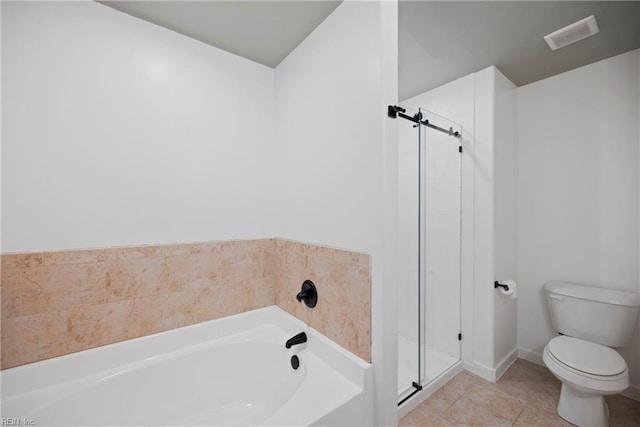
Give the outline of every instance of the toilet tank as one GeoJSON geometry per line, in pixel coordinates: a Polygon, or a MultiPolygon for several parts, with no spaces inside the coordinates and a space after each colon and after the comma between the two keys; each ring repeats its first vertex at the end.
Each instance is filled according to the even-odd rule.
{"type": "Polygon", "coordinates": [[[640,294],[636,293],[558,281],[546,283],[544,286],[552,322],[555,329],[562,334],[611,347],[621,347],[630,341],[637,321],[638,311],[640,304],[640,294]]]}

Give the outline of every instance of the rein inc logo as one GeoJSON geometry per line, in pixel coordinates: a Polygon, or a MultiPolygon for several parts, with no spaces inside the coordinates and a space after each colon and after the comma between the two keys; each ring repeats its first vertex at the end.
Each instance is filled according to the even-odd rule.
{"type": "Polygon", "coordinates": [[[5,417],[1,418],[1,425],[4,426],[35,426],[36,424],[35,420],[34,419],[26,418],[10,418],[5,417]]]}

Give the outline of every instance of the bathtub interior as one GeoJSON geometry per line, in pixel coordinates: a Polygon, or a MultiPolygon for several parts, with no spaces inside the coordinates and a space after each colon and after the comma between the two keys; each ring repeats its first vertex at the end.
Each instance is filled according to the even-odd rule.
{"type": "Polygon", "coordinates": [[[2,416],[31,419],[39,425],[256,425],[370,424],[372,408],[371,366],[277,307],[273,306],[242,314],[94,349],[3,371],[0,375],[2,383],[2,416]],[[304,330],[309,337],[308,342],[290,349],[284,347],[285,340],[304,330]],[[300,367],[294,371],[289,359],[295,354],[300,358],[300,367]]]}

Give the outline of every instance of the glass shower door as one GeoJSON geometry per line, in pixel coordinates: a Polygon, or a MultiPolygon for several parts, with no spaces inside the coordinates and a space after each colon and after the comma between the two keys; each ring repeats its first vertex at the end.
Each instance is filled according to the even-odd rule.
{"type": "MultiPolygon", "coordinates": [[[[422,223],[420,241],[421,278],[420,278],[423,338],[421,352],[423,365],[421,382],[425,384],[436,378],[460,359],[461,305],[461,180],[462,153],[460,151],[461,144],[460,139],[421,125],[423,146],[421,163],[422,195],[421,199],[420,216],[422,223]]],[[[421,109],[422,114],[431,122],[442,128],[462,132],[459,125],[431,112],[421,109]]]]}
{"type": "MultiPolygon", "coordinates": [[[[418,194],[420,163],[420,131],[415,123],[402,121],[399,125],[399,227],[400,241],[398,258],[399,262],[399,275],[398,300],[399,304],[398,363],[398,397],[403,399],[415,391],[414,382],[418,382],[421,376],[423,365],[419,349],[421,345],[420,299],[419,274],[419,235],[418,231],[419,221],[419,213],[418,194]]],[[[413,116],[419,112],[407,109],[407,114],[413,116]]]]}
{"type": "Polygon", "coordinates": [[[406,114],[421,121],[408,121],[400,125],[399,152],[399,214],[400,222],[399,285],[398,390],[399,402],[403,401],[448,369],[460,359],[460,285],[461,163],[460,140],[452,132],[461,132],[460,126],[423,109],[413,111],[408,108],[406,114]],[[451,131],[446,133],[433,129],[434,125],[451,131]]]}

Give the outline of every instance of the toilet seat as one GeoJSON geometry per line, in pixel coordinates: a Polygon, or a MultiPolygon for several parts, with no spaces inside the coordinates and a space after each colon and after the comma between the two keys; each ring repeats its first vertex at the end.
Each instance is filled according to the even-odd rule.
{"type": "Polygon", "coordinates": [[[595,377],[607,377],[616,376],[624,372],[627,368],[625,360],[614,350],[606,346],[567,336],[559,336],[552,339],[548,344],[548,349],[551,355],[559,362],[570,368],[595,377]]]}
{"type": "Polygon", "coordinates": [[[548,343],[543,352],[543,360],[545,364],[550,370],[561,382],[570,384],[585,393],[608,394],[618,393],[626,389],[629,385],[629,377],[628,368],[625,362],[624,369],[621,373],[614,375],[597,375],[584,372],[574,368],[558,358],[550,351],[550,346],[548,343]]]}

